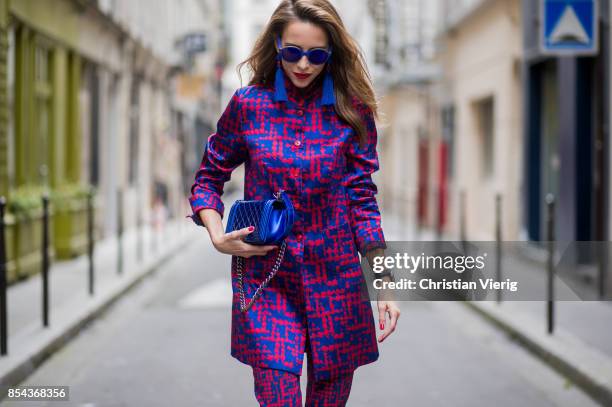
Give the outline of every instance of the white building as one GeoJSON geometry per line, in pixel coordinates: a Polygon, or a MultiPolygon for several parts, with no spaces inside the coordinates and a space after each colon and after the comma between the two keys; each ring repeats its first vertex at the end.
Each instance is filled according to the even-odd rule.
{"type": "Polygon", "coordinates": [[[220,0],[135,0],[131,1],[99,0],[99,19],[103,28],[106,19],[120,28],[120,32],[108,33],[102,28],[98,30],[84,30],[83,47],[97,53],[92,69],[92,77],[99,76],[101,102],[99,106],[100,141],[99,178],[102,195],[100,220],[104,222],[104,230],[110,232],[116,228],[117,188],[124,188],[124,208],[126,227],[137,222],[140,215],[145,222],[151,218],[151,209],[157,200],[163,202],[171,216],[183,216],[187,209],[185,199],[194,164],[201,152],[195,150],[201,145],[196,140],[197,123],[209,120],[205,113],[218,105],[212,97],[205,99],[216,87],[214,73],[219,41],[220,0]],[[109,37],[104,46],[100,46],[105,35],[109,37]],[[196,51],[204,47],[204,52],[196,51]]]}

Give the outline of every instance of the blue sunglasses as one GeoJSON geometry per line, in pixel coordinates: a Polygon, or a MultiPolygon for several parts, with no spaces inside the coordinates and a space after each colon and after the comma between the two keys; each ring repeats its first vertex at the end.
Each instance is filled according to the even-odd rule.
{"type": "Polygon", "coordinates": [[[307,51],[304,51],[300,48],[296,46],[291,46],[281,47],[281,43],[280,38],[277,38],[277,43],[280,55],[286,62],[294,63],[300,60],[302,56],[306,55],[310,63],[314,65],[319,65],[325,63],[331,56],[332,51],[331,50],[331,45],[328,50],[320,48],[311,49],[307,51]]]}

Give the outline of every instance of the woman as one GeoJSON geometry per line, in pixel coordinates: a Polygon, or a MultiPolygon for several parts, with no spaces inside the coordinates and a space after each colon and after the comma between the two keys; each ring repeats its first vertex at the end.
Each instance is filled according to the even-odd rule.
{"type": "MultiPolygon", "coordinates": [[[[376,108],[375,96],[358,46],[346,31],[337,11],[327,0],[284,0],[275,10],[267,26],[256,42],[250,57],[239,65],[239,70],[246,62],[254,74],[249,85],[236,90],[218,123],[216,132],[209,137],[200,167],[195,176],[190,202],[196,224],[206,227],[216,250],[232,255],[232,283],[233,291],[231,356],[253,367],[255,395],[262,406],[301,406],[300,378],[305,351],[308,356],[306,406],[344,406],[348,398],[355,368],[379,359],[376,334],[370,302],[360,294],[364,279],[357,250],[370,261],[386,247],[375,196],[377,189],[370,175],[379,168],[376,150],[377,135],[374,119],[376,108]],[[241,240],[255,229],[250,227],[225,234],[222,225],[224,206],[220,197],[232,171],[245,162],[245,199],[270,199],[275,191],[284,189],[296,209],[296,220],[288,237],[284,261],[262,295],[247,312],[240,312],[235,270],[236,256],[244,257],[244,285],[248,300],[271,269],[276,256],[276,246],[253,246],[241,240]]],[[[380,329],[384,331],[386,314],[391,321],[380,337],[380,343],[394,330],[400,311],[394,302],[378,300],[380,329]]]]}

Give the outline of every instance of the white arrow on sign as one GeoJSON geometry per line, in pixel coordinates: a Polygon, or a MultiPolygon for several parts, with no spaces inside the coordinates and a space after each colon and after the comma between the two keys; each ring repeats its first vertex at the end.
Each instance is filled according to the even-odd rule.
{"type": "Polygon", "coordinates": [[[553,44],[573,42],[585,44],[589,44],[589,38],[583,26],[577,16],[574,10],[570,5],[566,5],[562,15],[552,33],[551,32],[550,40],[553,44]]]}

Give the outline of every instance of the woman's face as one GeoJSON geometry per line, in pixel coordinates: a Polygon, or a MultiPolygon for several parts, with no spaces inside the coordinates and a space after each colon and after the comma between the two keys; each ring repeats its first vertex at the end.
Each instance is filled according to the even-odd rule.
{"type": "MultiPolygon", "coordinates": [[[[281,40],[282,46],[292,45],[300,47],[304,51],[314,48],[328,48],[328,42],[326,32],[318,26],[311,23],[297,20],[290,22],[286,27],[282,35],[281,40]]],[[[306,55],[303,55],[301,59],[294,63],[288,62],[282,59],[282,65],[285,73],[296,87],[304,88],[308,86],[318,75],[325,68],[326,64],[314,65],[310,63],[306,55]],[[309,74],[306,78],[301,78],[295,74],[309,74]]]]}

